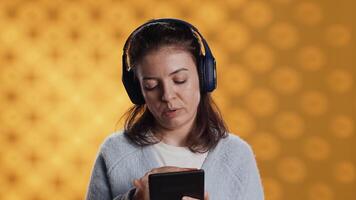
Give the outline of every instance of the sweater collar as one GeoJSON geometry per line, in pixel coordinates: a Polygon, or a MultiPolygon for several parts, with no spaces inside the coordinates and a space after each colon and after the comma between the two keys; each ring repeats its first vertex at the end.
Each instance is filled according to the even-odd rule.
{"type": "MultiPolygon", "coordinates": [[[[160,167],[160,166],[154,155],[154,152],[153,145],[149,145],[147,146],[141,148],[141,149],[143,156],[147,165],[146,167],[150,170],[151,169],[160,167]]],[[[216,158],[220,157],[219,156],[215,156],[220,152],[222,144],[221,145],[223,139],[221,139],[216,146],[216,147],[210,150],[209,151],[207,156],[203,163],[202,168],[202,169],[207,170],[209,170],[216,162],[216,158]]]]}

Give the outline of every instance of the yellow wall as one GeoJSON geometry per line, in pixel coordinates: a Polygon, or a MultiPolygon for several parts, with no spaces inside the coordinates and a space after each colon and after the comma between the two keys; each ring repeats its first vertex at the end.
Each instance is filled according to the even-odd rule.
{"type": "Polygon", "coordinates": [[[356,198],[355,96],[355,1],[311,0],[243,0],[199,1],[195,0],[159,1],[107,1],[1,0],[0,5],[0,199],[10,200],[15,199],[82,199],[85,193],[93,161],[99,145],[107,135],[122,126],[122,122],[116,123],[124,111],[131,105],[121,83],[121,61],[122,47],[126,38],[134,28],[151,18],[174,17],[185,19],[197,26],[208,41],[217,60],[218,78],[218,88],[214,95],[232,132],[247,140],[254,148],[261,173],[267,200],[289,199],[329,200],[334,199],[351,200],[356,198]]]}

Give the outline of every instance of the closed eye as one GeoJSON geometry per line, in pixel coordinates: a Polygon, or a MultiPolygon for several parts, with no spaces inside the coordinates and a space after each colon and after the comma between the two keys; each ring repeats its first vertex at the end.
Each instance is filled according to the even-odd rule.
{"type": "Polygon", "coordinates": [[[156,87],[157,86],[153,87],[149,87],[151,88],[145,87],[143,88],[147,91],[149,91],[154,90],[156,87]]]}
{"type": "Polygon", "coordinates": [[[173,81],[178,84],[182,84],[186,82],[186,80],[181,80],[183,81],[173,81]]]}
{"type": "MultiPolygon", "coordinates": [[[[143,85],[144,90],[149,91],[151,91],[157,88],[157,86],[158,88],[160,84],[158,83],[153,83],[155,84],[150,83],[146,83],[145,85],[144,83],[144,87],[143,85]]],[[[172,81],[176,84],[183,84],[187,82],[187,79],[182,79],[184,80],[174,80],[172,81]]]]}
{"type": "Polygon", "coordinates": [[[157,86],[157,84],[153,85],[146,85],[145,84],[144,89],[148,91],[155,89],[157,86]]]}

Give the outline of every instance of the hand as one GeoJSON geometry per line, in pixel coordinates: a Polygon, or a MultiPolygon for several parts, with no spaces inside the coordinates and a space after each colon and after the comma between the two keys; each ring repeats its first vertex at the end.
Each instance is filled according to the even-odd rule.
{"type": "MultiPolygon", "coordinates": [[[[184,200],[200,200],[198,199],[192,198],[190,197],[185,196],[181,199],[184,200]]],[[[204,200],[209,200],[208,193],[206,192],[205,191],[204,200]]]]}
{"type": "Polygon", "coordinates": [[[136,191],[134,195],[134,200],[149,200],[149,193],[148,180],[148,176],[151,174],[159,173],[172,172],[186,171],[197,170],[194,168],[182,168],[170,166],[164,166],[166,167],[155,168],[148,172],[142,177],[140,179],[136,179],[133,181],[133,185],[136,187],[136,191]]]}

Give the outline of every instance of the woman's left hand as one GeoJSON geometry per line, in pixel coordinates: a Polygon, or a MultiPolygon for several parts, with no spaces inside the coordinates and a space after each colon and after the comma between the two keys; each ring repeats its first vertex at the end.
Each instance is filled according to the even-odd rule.
{"type": "MultiPolygon", "coordinates": [[[[184,200],[200,200],[195,198],[185,196],[181,199],[184,200]]],[[[205,191],[204,200],[209,200],[208,193],[206,192],[205,191]]]]}

